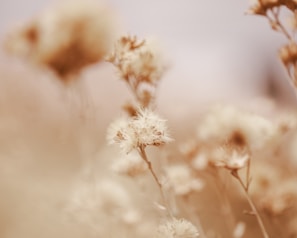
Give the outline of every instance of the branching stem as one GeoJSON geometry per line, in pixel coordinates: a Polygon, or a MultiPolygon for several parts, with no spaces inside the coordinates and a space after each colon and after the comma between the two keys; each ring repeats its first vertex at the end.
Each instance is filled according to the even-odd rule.
{"type": "Polygon", "coordinates": [[[268,20],[269,20],[271,24],[275,24],[278,28],[285,36],[289,41],[292,41],[292,37],[288,32],[286,28],[284,26],[279,19],[279,14],[280,8],[275,9],[271,10],[272,15],[274,19],[271,19],[268,14],[266,16],[268,20]]]}

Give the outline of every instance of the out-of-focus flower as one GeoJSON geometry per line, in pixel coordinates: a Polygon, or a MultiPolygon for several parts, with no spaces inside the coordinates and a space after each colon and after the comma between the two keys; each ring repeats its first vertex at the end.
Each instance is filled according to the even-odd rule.
{"type": "Polygon", "coordinates": [[[233,237],[235,238],[239,238],[243,237],[246,229],[246,224],[243,222],[238,222],[236,225],[236,226],[233,232],[233,237]]]}
{"type": "Polygon", "coordinates": [[[245,112],[230,106],[216,106],[208,113],[204,116],[202,120],[199,124],[197,130],[197,136],[199,140],[207,142],[230,142],[237,146],[244,147],[242,146],[247,146],[253,149],[258,149],[262,147],[266,143],[275,135],[277,131],[277,127],[270,121],[260,116],[251,113],[245,112]]]}
{"type": "Polygon", "coordinates": [[[199,235],[197,228],[191,223],[188,221],[184,219],[178,219],[174,218],[172,219],[167,221],[160,225],[158,229],[158,233],[157,237],[160,238],[197,238],[199,235]]]}
{"type": "Polygon", "coordinates": [[[282,47],[279,52],[280,57],[282,61],[285,66],[289,66],[290,64],[294,64],[296,62],[297,58],[297,44],[293,42],[289,43],[289,44],[282,47]]]}
{"type": "Polygon", "coordinates": [[[251,2],[251,6],[248,12],[248,13],[252,14],[261,15],[266,15],[266,14],[268,10],[282,5],[283,1],[279,0],[252,0],[251,2]]]}
{"type": "Polygon", "coordinates": [[[279,181],[268,189],[265,194],[260,194],[262,195],[259,199],[259,204],[261,208],[270,214],[275,216],[283,214],[285,211],[293,207],[296,208],[297,204],[297,191],[296,184],[297,182],[295,178],[291,178],[293,179],[284,179],[281,181],[279,181]]]}
{"type": "Polygon", "coordinates": [[[140,175],[147,171],[147,165],[144,161],[139,155],[140,154],[133,153],[126,155],[123,156],[123,158],[117,160],[113,163],[112,168],[114,172],[132,177],[134,177],[140,175]]]}
{"type": "Polygon", "coordinates": [[[99,4],[94,1],[89,0],[85,1],[67,1],[48,9],[30,23],[26,24],[12,32],[8,37],[6,43],[6,47],[8,51],[16,55],[26,57],[39,64],[47,66],[53,70],[62,77],[79,72],[83,67],[101,60],[109,50],[114,36],[114,26],[111,12],[103,4],[99,4]]]}
{"type": "Polygon", "coordinates": [[[169,187],[173,189],[174,193],[178,195],[186,195],[192,192],[198,191],[202,190],[204,186],[204,182],[200,179],[193,176],[190,169],[187,165],[171,165],[167,167],[166,166],[165,172],[166,170],[166,176],[167,182],[169,187]]]}
{"type": "Polygon", "coordinates": [[[102,181],[91,182],[89,181],[78,183],[69,197],[65,210],[71,218],[92,227],[98,234],[103,233],[109,228],[102,226],[102,224],[116,221],[120,224],[130,225],[139,222],[140,215],[132,202],[131,197],[125,188],[120,184],[112,180],[103,179],[102,181]]]}
{"type": "Polygon", "coordinates": [[[248,152],[244,151],[240,151],[235,148],[221,147],[219,147],[213,151],[211,160],[209,162],[213,165],[217,167],[223,167],[230,170],[238,170],[244,168],[247,164],[250,159],[250,156],[248,152]]]}

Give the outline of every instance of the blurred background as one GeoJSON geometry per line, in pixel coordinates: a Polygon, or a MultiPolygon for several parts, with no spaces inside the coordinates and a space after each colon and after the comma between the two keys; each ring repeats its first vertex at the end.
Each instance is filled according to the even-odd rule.
{"type": "MultiPolygon", "coordinates": [[[[249,0],[211,0],[207,1],[197,0],[172,1],[168,0],[106,0],[106,2],[115,13],[122,32],[145,37],[154,36],[160,40],[171,63],[171,68],[161,85],[159,101],[161,108],[174,101],[174,113],[180,115],[190,110],[196,105],[202,105],[206,103],[219,101],[236,102],[240,99],[242,101],[250,101],[262,97],[272,97],[283,102],[291,103],[295,101],[294,95],[287,82],[287,75],[277,56],[277,49],[286,42],[283,36],[272,31],[265,18],[245,14],[249,6],[249,0]]],[[[0,0],[0,33],[2,37],[15,25],[30,19],[38,14],[48,6],[53,5],[60,1],[42,0],[0,0]]],[[[117,92],[125,91],[121,89],[117,92]]]]}

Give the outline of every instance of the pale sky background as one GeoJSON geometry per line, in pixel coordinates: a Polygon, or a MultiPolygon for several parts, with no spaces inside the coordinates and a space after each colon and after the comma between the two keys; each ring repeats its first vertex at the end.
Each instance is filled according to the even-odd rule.
{"type": "MultiPolygon", "coordinates": [[[[168,100],[175,99],[181,90],[186,97],[180,97],[181,104],[193,101],[208,99],[213,100],[241,98],[251,98],[261,96],[267,89],[267,81],[271,79],[278,81],[281,89],[287,97],[293,98],[293,94],[287,85],[285,72],[277,58],[277,50],[285,41],[282,35],[272,32],[265,18],[254,16],[250,16],[243,14],[248,8],[249,0],[209,0],[205,1],[199,0],[108,0],[106,1],[115,10],[126,32],[142,36],[148,36],[152,35],[160,39],[172,61],[173,68],[166,76],[171,78],[170,89],[166,95],[168,100]]],[[[10,27],[19,22],[29,19],[47,6],[52,4],[56,1],[44,0],[0,0],[0,31],[2,35],[10,27]]],[[[163,87],[169,86],[165,82],[163,87]]]]}

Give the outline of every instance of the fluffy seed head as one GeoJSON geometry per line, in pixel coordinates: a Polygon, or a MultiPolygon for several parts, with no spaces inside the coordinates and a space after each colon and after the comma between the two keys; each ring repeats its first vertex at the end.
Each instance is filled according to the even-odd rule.
{"type": "Polygon", "coordinates": [[[178,219],[174,218],[172,219],[167,221],[160,225],[158,229],[158,238],[197,238],[199,235],[197,228],[191,223],[188,221],[184,219],[178,219]]]}
{"type": "Polygon", "coordinates": [[[144,82],[152,84],[156,84],[159,80],[163,74],[167,67],[160,50],[155,41],[151,39],[139,41],[136,37],[124,36],[117,41],[115,45],[114,50],[107,59],[111,62],[117,67],[122,78],[127,81],[133,79],[139,84],[140,82],[144,82]]]}
{"type": "Polygon", "coordinates": [[[167,125],[165,120],[160,118],[159,116],[149,109],[139,110],[137,116],[133,118],[124,118],[117,120],[113,123],[111,125],[108,130],[108,140],[110,144],[118,143],[124,153],[129,153],[130,151],[139,147],[154,146],[159,146],[167,143],[172,141],[168,133],[167,125]]]}

